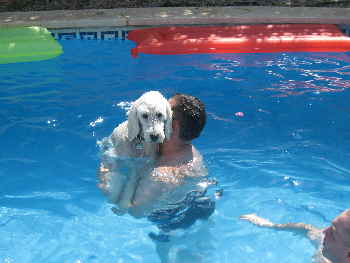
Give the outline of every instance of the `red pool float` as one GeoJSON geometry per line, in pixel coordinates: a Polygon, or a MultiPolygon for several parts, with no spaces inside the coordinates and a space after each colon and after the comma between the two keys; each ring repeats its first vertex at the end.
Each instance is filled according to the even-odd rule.
{"type": "Polygon", "coordinates": [[[131,54],[135,57],[140,53],[151,54],[183,54],[206,53],[261,53],[284,52],[343,52],[350,51],[350,38],[341,31],[336,25],[326,24],[259,24],[257,25],[213,26],[179,26],[139,29],[129,32],[128,39],[136,42],[137,46],[131,50],[131,54]]]}

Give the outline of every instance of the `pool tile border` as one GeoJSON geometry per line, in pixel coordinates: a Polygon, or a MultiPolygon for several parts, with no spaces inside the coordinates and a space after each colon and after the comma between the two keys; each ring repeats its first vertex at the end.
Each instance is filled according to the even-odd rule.
{"type": "Polygon", "coordinates": [[[51,33],[56,40],[70,40],[74,39],[81,40],[126,40],[128,33],[132,28],[84,28],[80,29],[78,28],[74,29],[70,28],[71,29],[50,29],[51,33]]]}
{"type": "MultiPolygon", "coordinates": [[[[111,28],[80,28],[58,29],[50,29],[52,36],[57,40],[74,40],[72,39],[83,40],[127,40],[128,32],[138,27],[115,27],[111,28]]],[[[340,28],[346,35],[350,36],[350,25],[338,25],[340,28]]]]}

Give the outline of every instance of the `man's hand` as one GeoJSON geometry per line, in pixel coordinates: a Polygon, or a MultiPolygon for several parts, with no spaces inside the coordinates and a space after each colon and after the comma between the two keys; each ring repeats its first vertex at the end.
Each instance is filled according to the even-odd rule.
{"type": "Polygon", "coordinates": [[[268,220],[260,217],[255,214],[247,214],[245,215],[241,215],[240,218],[242,220],[246,220],[256,225],[264,227],[274,227],[274,224],[268,220]]]}

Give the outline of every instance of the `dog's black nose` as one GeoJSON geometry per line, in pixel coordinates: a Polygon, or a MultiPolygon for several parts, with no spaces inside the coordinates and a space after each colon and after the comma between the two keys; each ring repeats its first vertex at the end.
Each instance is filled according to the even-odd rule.
{"type": "Polygon", "coordinates": [[[151,134],[150,137],[153,142],[158,141],[159,137],[159,135],[151,134]]]}

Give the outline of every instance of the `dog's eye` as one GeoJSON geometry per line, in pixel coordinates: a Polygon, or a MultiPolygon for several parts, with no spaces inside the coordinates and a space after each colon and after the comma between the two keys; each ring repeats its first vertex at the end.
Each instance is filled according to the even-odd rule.
{"type": "Polygon", "coordinates": [[[158,119],[161,119],[163,115],[161,114],[163,113],[157,113],[156,115],[158,119]]]}
{"type": "Polygon", "coordinates": [[[147,119],[148,119],[148,114],[144,113],[143,115],[142,113],[142,118],[147,119]]]}

